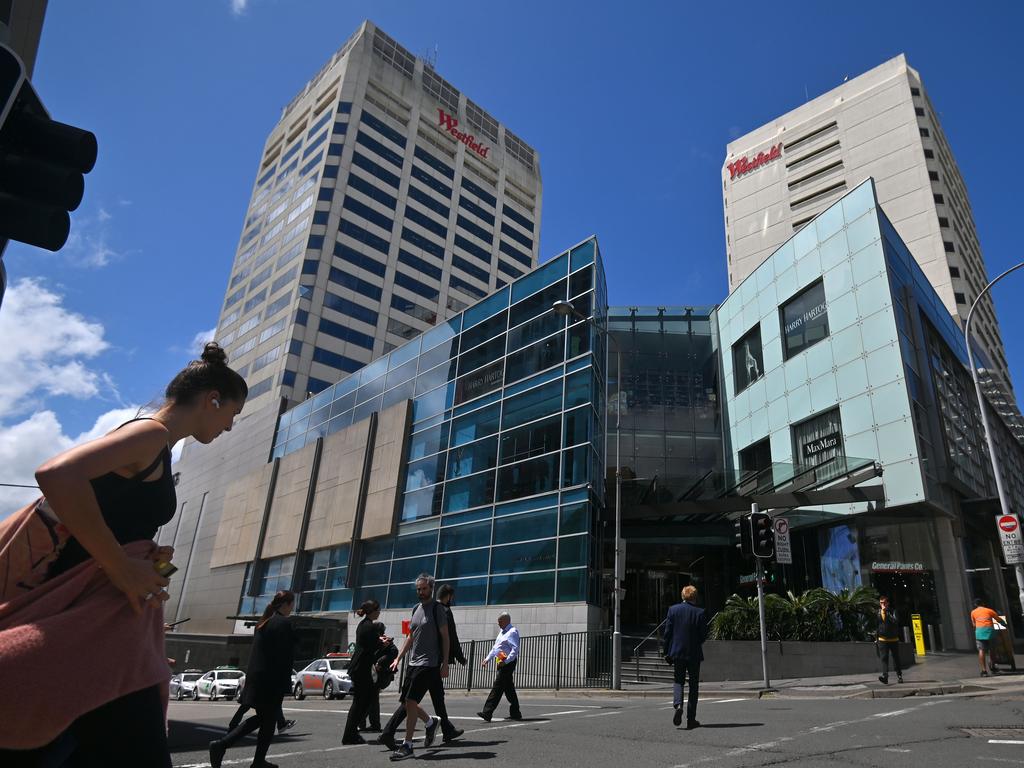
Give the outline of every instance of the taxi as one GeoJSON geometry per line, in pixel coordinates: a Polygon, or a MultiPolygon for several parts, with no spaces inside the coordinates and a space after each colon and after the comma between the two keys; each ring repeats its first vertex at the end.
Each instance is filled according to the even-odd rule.
{"type": "Polygon", "coordinates": [[[243,672],[236,667],[230,666],[221,666],[205,673],[196,681],[193,691],[193,699],[198,701],[202,698],[208,698],[213,702],[220,698],[229,699],[235,698],[240,680],[243,676],[243,672]]]}
{"type": "Polygon", "coordinates": [[[328,653],[322,658],[315,660],[297,673],[297,679],[293,687],[293,697],[300,701],[307,695],[321,695],[326,699],[343,698],[348,695],[352,688],[352,682],[347,672],[351,659],[351,653],[328,653]]]}

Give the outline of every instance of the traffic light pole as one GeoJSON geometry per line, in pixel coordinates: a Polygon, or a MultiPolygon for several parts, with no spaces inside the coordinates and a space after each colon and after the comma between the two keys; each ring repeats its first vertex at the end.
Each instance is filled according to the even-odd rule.
{"type": "MultiPolygon", "coordinates": [[[[755,577],[757,588],[759,616],[761,653],[763,676],[763,685],[766,690],[770,687],[767,658],[765,596],[763,583],[764,573],[764,568],[762,564],[762,558],[755,555],[756,572],[755,577]]],[[[756,515],[759,511],[758,505],[754,502],[751,507],[751,514],[756,515]]]]}

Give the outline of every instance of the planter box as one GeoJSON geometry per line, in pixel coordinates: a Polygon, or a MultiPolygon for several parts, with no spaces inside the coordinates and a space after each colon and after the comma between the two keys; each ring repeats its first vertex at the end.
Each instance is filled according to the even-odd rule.
{"type": "MultiPolygon", "coordinates": [[[[768,672],[770,680],[870,673],[878,674],[879,664],[874,642],[825,642],[769,641],[767,645],[768,672]]],[[[762,668],[759,641],[708,641],[703,645],[705,660],[701,666],[701,679],[705,681],[750,680],[762,680],[762,668]]],[[[900,642],[899,649],[901,664],[904,670],[915,663],[912,644],[900,642]]]]}

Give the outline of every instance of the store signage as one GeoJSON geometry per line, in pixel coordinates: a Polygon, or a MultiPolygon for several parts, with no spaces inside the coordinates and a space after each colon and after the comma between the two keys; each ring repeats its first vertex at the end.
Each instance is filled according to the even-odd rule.
{"type": "Polygon", "coordinates": [[[450,134],[457,140],[465,144],[468,148],[476,153],[483,158],[487,158],[490,147],[486,147],[476,141],[476,137],[458,130],[459,120],[455,117],[447,113],[442,109],[438,107],[439,119],[439,126],[444,131],[450,134]]]}
{"type": "Polygon", "coordinates": [[[833,432],[802,445],[803,459],[809,459],[815,457],[822,452],[836,448],[839,444],[841,437],[841,432],[833,432]]]}
{"type": "Polygon", "coordinates": [[[732,179],[758,169],[768,163],[781,157],[782,151],[782,144],[780,143],[770,148],[769,150],[760,152],[752,159],[745,157],[740,158],[732,163],[726,165],[730,172],[730,179],[732,179]]]}
{"type": "Polygon", "coordinates": [[[456,384],[455,403],[461,403],[479,396],[500,386],[503,379],[503,361],[498,361],[476,372],[460,378],[456,384]]]}
{"type": "Polygon", "coordinates": [[[1024,564],[1024,540],[1022,536],[1018,517],[1014,514],[996,515],[996,520],[1005,560],[1007,565],[1024,564]]]}
{"type": "Polygon", "coordinates": [[[922,562],[910,562],[894,561],[880,562],[876,561],[871,563],[871,570],[874,572],[923,572],[926,570],[922,562]]]}
{"type": "Polygon", "coordinates": [[[775,557],[776,562],[780,564],[793,564],[792,556],[789,523],[787,519],[783,517],[775,517],[773,521],[775,557]]]}
{"type": "Polygon", "coordinates": [[[826,313],[827,311],[827,302],[823,301],[804,312],[798,317],[789,322],[785,327],[785,334],[790,335],[796,333],[808,322],[826,313]]]}

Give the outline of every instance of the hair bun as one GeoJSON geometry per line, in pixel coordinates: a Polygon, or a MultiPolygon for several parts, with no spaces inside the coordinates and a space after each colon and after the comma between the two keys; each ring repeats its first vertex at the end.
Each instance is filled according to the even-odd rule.
{"type": "Polygon", "coordinates": [[[205,344],[204,349],[201,355],[201,361],[209,365],[227,365],[228,359],[225,351],[217,342],[209,342],[205,344]]]}

